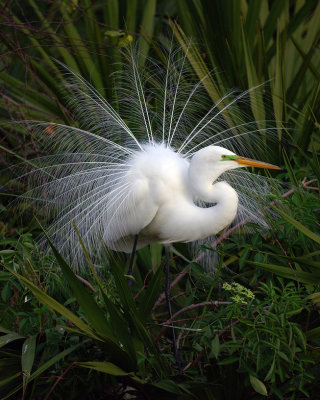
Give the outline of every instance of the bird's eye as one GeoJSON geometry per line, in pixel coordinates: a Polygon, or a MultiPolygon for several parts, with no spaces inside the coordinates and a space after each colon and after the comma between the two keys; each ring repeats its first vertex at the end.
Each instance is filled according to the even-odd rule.
{"type": "Polygon", "coordinates": [[[221,157],[222,159],[226,159],[226,155],[222,155],[221,157]]]}

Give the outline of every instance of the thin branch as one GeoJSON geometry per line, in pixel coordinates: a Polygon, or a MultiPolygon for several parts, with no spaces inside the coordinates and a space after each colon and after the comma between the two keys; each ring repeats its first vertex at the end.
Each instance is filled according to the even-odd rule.
{"type": "Polygon", "coordinates": [[[78,275],[76,275],[77,278],[88,287],[94,292],[96,292],[96,289],[92,286],[90,282],[89,282],[85,279],[78,275]]]}
{"type": "Polygon", "coordinates": [[[77,362],[75,361],[69,365],[63,373],[59,376],[58,377],[54,384],[53,384],[51,388],[45,397],[44,400],[48,400],[49,397],[52,393],[56,387],[59,383],[59,382],[63,380],[65,375],[73,368],[74,368],[77,362]]]}
{"type": "Polygon", "coordinates": [[[214,307],[222,305],[228,305],[232,304],[232,302],[226,301],[205,301],[207,302],[203,302],[196,304],[192,304],[183,308],[179,310],[169,319],[160,325],[164,325],[158,335],[156,336],[155,340],[156,344],[158,342],[160,338],[167,329],[167,328],[171,327],[171,322],[172,322],[181,314],[185,312],[199,308],[211,306],[215,306],[214,307]]]}

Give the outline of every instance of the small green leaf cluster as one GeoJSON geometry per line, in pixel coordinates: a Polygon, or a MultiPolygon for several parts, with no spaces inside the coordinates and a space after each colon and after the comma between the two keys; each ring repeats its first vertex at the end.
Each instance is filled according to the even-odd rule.
{"type": "Polygon", "coordinates": [[[255,298],[254,294],[253,293],[250,289],[246,288],[240,284],[236,282],[232,282],[231,284],[224,282],[222,288],[227,291],[231,293],[231,299],[236,303],[242,304],[246,304],[251,300],[255,298]]]}

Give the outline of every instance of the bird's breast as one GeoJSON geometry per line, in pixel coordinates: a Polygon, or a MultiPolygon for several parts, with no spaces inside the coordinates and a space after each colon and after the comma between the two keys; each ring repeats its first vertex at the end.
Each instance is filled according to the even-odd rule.
{"type": "Polygon", "coordinates": [[[159,207],[162,205],[172,201],[178,196],[184,196],[188,197],[190,194],[188,187],[187,177],[188,171],[189,163],[171,149],[163,148],[152,148],[137,161],[135,168],[138,176],[148,181],[149,187],[149,195],[159,207]]]}

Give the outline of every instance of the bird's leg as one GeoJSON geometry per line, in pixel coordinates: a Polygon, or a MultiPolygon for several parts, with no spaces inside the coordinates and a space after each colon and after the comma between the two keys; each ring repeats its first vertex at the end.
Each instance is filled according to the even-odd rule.
{"type": "MultiPolygon", "coordinates": [[[[132,251],[131,256],[129,267],[127,274],[128,275],[132,275],[133,271],[133,266],[134,258],[136,251],[137,244],[138,240],[138,234],[136,234],[134,238],[134,242],[132,251]]],[[[129,277],[128,282],[129,286],[132,286],[132,281],[129,277]]]]}
{"type": "MultiPolygon", "coordinates": [[[[166,261],[165,264],[165,293],[168,311],[169,313],[169,317],[170,321],[172,319],[171,298],[170,275],[169,276],[170,269],[170,257],[169,246],[164,246],[165,248],[166,261]]],[[[180,374],[182,371],[181,366],[181,362],[177,346],[177,343],[175,333],[174,326],[172,325],[172,329],[173,351],[174,355],[180,374]]],[[[172,321],[170,323],[172,324],[172,321]]]]}

